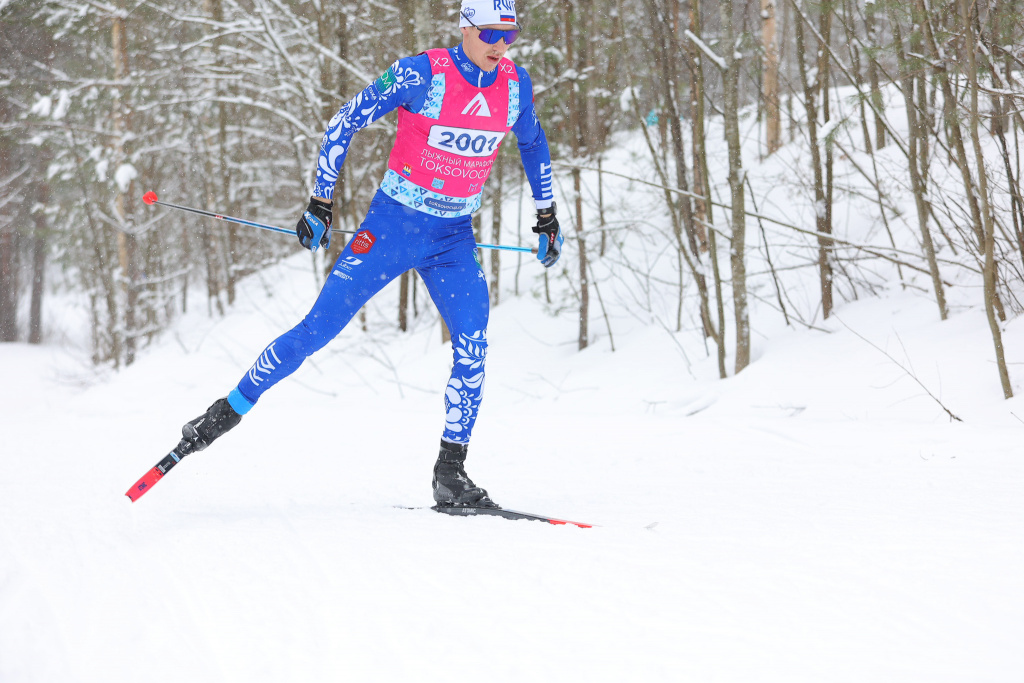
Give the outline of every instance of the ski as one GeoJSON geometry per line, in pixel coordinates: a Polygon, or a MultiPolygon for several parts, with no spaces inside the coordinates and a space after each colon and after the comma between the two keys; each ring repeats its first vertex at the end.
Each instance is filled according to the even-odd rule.
{"type": "Polygon", "coordinates": [[[434,505],[431,509],[437,512],[454,516],[496,516],[512,520],[521,520],[540,521],[555,525],[572,525],[582,528],[591,528],[595,525],[556,518],[543,515],[518,511],[497,507],[449,506],[434,505]]]}
{"type": "Polygon", "coordinates": [[[187,455],[192,452],[190,443],[183,441],[162,459],[130,488],[126,494],[131,502],[135,502],[143,495],[187,455]]]}

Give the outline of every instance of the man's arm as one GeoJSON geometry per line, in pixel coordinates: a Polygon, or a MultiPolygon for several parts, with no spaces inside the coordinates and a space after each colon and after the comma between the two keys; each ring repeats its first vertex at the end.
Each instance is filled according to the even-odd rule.
{"type": "Polygon", "coordinates": [[[527,103],[522,107],[520,115],[511,130],[516,136],[522,161],[538,210],[550,208],[553,202],[551,156],[546,136],[535,113],[532,81],[526,69],[517,66],[520,86],[521,102],[527,103]]]}
{"type": "Polygon", "coordinates": [[[426,55],[418,55],[398,60],[379,78],[369,85],[343,106],[331,120],[322,140],[317,166],[313,196],[329,205],[332,200],[334,187],[354,133],[401,106],[409,104],[425,96],[431,80],[431,69],[426,55]]]}
{"type": "Polygon", "coordinates": [[[539,235],[538,258],[545,267],[550,268],[558,261],[564,240],[560,230],[553,198],[551,157],[547,139],[535,112],[532,82],[525,69],[517,67],[520,86],[521,102],[526,102],[512,130],[516,134],[523,165],[536,203],[538,224],[532,230],[539,235]]]}

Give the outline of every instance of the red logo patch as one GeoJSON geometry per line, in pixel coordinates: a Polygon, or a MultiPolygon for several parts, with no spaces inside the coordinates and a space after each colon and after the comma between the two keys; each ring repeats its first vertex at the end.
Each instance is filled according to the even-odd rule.
{"type": "Polygon", "coordinates": [[[363,230],[356,235],[351,244],[352,252],[356,254],[365,254],[369,252],[376,242],[376,238],[367,230],[363,230]]]}

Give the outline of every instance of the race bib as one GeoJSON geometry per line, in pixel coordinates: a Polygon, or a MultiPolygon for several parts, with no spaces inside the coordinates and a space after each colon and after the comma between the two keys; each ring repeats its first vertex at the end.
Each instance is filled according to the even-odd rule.
{"type": "Polygon", "coordinates": [[[428,141],[429,146],[442,151],[466,157],[482,157],[491,156],[497,149],[506,133],[491,131],[484,131],[440,125],[433,125],[430,130],[428,141]]]}

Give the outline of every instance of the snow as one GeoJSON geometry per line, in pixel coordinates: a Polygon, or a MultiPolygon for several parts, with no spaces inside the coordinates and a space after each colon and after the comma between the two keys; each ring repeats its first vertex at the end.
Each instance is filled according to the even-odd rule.
{"type": "MultiPolygon", "coordinates": [[[[612,353],[602,314],[592,311],[590,348],[578,353],[572,299],[560,275],[552,278],[552,306],[535,292],[541,271],[534,258],[522,259],[522,296],[511,296],[517,258],[503,255],[503,302],[491,312],[486,393],[467,464],[470,475],[504,505],[599,525],[591,530],[488,518],[454,518],[395,506],[429,506],[431,469],[444,419],[443,392],[451,361],[434,316],[422,313],[405,335],[394,330],[394,282],[368,305],[369,332],[352,326],[262,399],[236,429],[203,452],[188,457],[136,504],[123,493],[176,443],[181,425],[231,389],[269,340],[299,320],[318,293],[308,254],[300,254],[240,282],[236,304],[223,319],[193,309],[120,372],[91,369],[82,339],[87,305],[71,296],[46,299],[48,339],[63,336],[61,347],[0,344],[0,681],[420,681],[448,673],[492,681],[1015,682],[1024,678],[1024,505],[1023,318],[1006,321],[1002,335],[1017,398],[1003,401],[976,274],[943,262],[951,317],[939,322],[927,273],[905,272],[905,289],[890,264],[875,261],[856,273],[860,294],[850,294],[838,277],[835,315],[821,321],[815,269],[800,267],[817,254],[817,238],[764,222],[792,325],[776,309],[758,225],[748,221],[752,362],[743,372],[720,381],[713,349],[703,345],[689,281],[681,331],[675,333],[674,254],[665,255],[660,190],[607,175],[608,254],[591,262],[616,340],[612,353]]],[[[759,212],[814,231],[814,200],[792,178],[809,171],[799,149],[789,146],[747,170],[759,212]]],[[[894,149],[875,157],[883,175],[896,247],[917,253],[913,207],[894,149]]],[[[833,205],[835,235],[862,245],[888,243],[870,199],[851,193],[833,205]]],[[[604,167],[654,180],[644,141],[637,135],[619,138],[604,167]]],[[[729,196],[721,148],[709,160],[718,196],[729,196]]],[[[870,198],[860,178],[839,158],[835,176],[870,198]]],[[[564,177],[555,176],[560,206],[570,207],[564,177]]],[[[707,140],[722,140],[720,125],[711,123],[707,140]]],[[[583,172],[587,192],[596,187],[596,173],[583,172]]],[[[744,159],[758,158],[748,136],[744,159]]],[[[579,265],[567,248],[565,269],[579,265]]],[[[524,201],[524,226],[534,210],[524,201]]]]}
{"type": "Polygon", "coordinates": [[[138,177],[138,173],[134,166],[128,163],[124,163],[119,166],[115,172],[115,182],[122,193],[127,192],[132,181],[138,177]]]}
{"type": "MultiPolygon", "coordinates": [[[[905,294],[843,306],[840,320],[905,363],[965,422],[951,424],[942,409],[890,360],[834,320],[825,331],[793,330],[772,336],[745,373],[716,381],[703,360],[689,374],[662,330],[642,329],[616,336],[616,353],[599,343],[582,354],[571,349],[572,325],[543,315],[530,298],[504,302],[492,315],[487,397],[468,461],[471,475],[505,505],[602,525],[589,530],[493,519],[458,519],[392,505],[430,505],[429,483],[449,357],[435,326],[422,326],[404,338],[373,339],[351,329],[265,398],[237,429],[203,453],[191,456],[134,505],[122,493],[175,443],[178,427],[231,387],[269,336],[299,314],[316,293],[302,254],[262,276],[276,288],[269,300],[257,275],[245,282],[234,314],[220,321],[192,314],[133,366],[110,377],[88,378],[73,352],[15,344],[0,347],[4,452],[0,469],[0,681],[328,680],[349,676],[369,681],[417,680],[445,665],[493,680],[1014,681],[1024,672],[1019,642],[1024,630],[1021,400],[1001,401],[980,311],[966,311],[941,324],[926,298],[905,294]]],[[[1022,349],[1024,324],[1007,327],[1006,348],[1022,349]]]]}
{"type": "Polygon", "coordinates": [[[69,91],[65,89],[60,89],[58,102],[52,113],[52,118],[55,120],[62,120],[70,108],[71,102],[71,95],[69,91]]]}
{"type": "Polygon", "coordinates": [[[635,87],[631,86],[622,91],[619,96],[619,102],[620,110],[624,112],[628,112],[632,110],[634,100],[636,100],[639,96],[639,89],[635,87]]]}
{"type": "Polygon", "coordinates": [[[828,139],[834,133],[835,129],[844,123],[844,119],[834,118],[821,125],[820,129],[818,132],[818,144],[820,145],[825,143],[828,139]]]}
{"type": "Polygon", "coordinates": [[[684,30],[684,35],[690,40],[716,64],[720,69],[724,71],[727,69],[727,65],[724,59],[719,56],[703,41],[697,36],[687,29],[688,30],[684,30]]]}
{"type": "Polygon", "coordinates": [[[30,110],[30,113],[37,115],[44,118],[49,117],[53,104],[52,98],[48,96],[41,96],[33,105],[30,110]]]}

